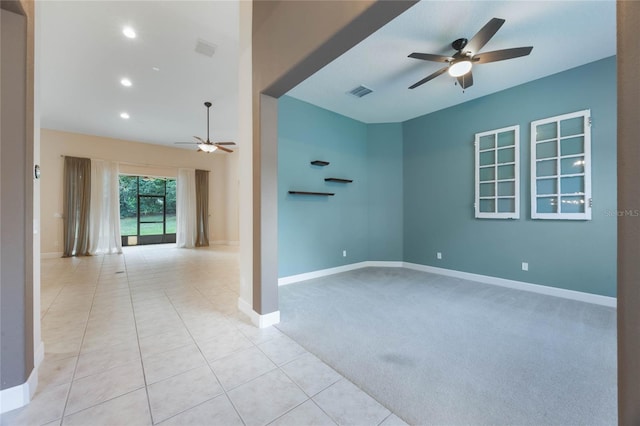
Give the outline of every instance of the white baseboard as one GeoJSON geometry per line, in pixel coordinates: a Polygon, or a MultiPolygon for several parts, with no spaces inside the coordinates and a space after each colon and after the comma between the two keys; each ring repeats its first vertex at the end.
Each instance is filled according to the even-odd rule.
{"type": "Polygon", "coordinates": [[[63,256],[63,252],[47,252],[45,253],[41,253],[41,259],[47,259],[60,258],[63,256]]]}
{"type": "Polygon", "coordinates": [[[28,404],[30,400],[29,384],[26,381],[24,384],[1,390],[0,393],[0,413],[4,413],[24,406],[28,404]]]}
{"type": "Polygon", "coordinates": [[[364,267],[365,262],[360,262],[358,263],[350,264],[337,267],[314,271],[306,273],[300,274],[284,277],[278,279],[278,285],[281,286],[308,280],[322,277],[336,274],[362,268],[364,267]]]}
{"type": "Polygon", "coordinates": [[[577,291],[535,284],[513,280],[447,269],[430,266],[404,262],[404,267],[415,270],[437,274],[504,287],[531,292],[558,297],[611,307],[617,307],[617,298],[577,291]]]}
{"type": "Polygon", "coordinates": [[[38,382],[38,374],[39,362],[34,368],[25,383],[6,389],[0,390],[0,414],[25,406],[29,403],[37,388],[38,382]]]}
{"type": "Polygon", "coordinates": [[[239,310],[248,316],[251,320],[253,324],[260,328],[265,328],[280,323],[280,313],[281,312],[277,311],[262,315],[255,312],[250,304],[239,297],[238,300],[238,306],[239,310]]]}
{"type": "Polygon", "coordinates": [[[364,261],[337,267],[314,271],[306,273],[284,277],[278,279],[278,285],[281,286],[317,278],[368,267],[402,267],[404,262],[398,261],[397,262],[391,261],[364,261]]]}
{"type": "Polygon", "coordinates": [[[368,267],[400,267],[473,281],[531,292],[596,304],[615,308],[617,305],[617,298],[588,293],[535,284],[465,272],[399,261],[365,261],[347,265],[295,275],[284,277],[278,279],[278,285],[281,286],[340,273],[368,267]]]}
{"type": "Polygon", "coordinates": [[[210,245],[220,245],[237,246],[239,245],[239,241],[218,240],[217,240],[210,242],[210,245]]]}
{"type": "Polygon", "coordinates": [[[366,261],[361,263],[365,264],[364,265],[364,267],[381,267],[400,268],[404,266],[404,262],[400,261],[366,261]]]}

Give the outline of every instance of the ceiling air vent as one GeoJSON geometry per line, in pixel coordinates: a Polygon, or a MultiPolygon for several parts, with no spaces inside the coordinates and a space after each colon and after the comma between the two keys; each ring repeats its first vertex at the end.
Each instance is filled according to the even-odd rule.
{"type": "Polygon", "coordinates": [[[351,95],[361,98],[366,95],[372,93],[372,90],[362,85],[361,85],[357,87],[348,92],[351,95]]]}
{"type": "Polygon", "coordinates": [[[206,56],[211,58],[214,54],[217,46],[216,45],[201,39],[198,39],[197,42],[195,49],[196,52],[206,56]]]}

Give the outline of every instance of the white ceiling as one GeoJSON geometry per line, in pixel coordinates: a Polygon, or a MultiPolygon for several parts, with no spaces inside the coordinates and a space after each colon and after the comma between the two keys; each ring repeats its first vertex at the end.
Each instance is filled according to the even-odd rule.
{"type": "Polygon", "coordinates": [[[435,1],[423,0],[289,92],[291,96],[366,123],[403,121],[616,54],[615,1],[435,1]],[[485,52],[520,46],[534,46],[532,53],[526,57],[475,66],[473,70],[474,84],[463,93],[459,86],[454,86],[455,79],[446,73],[411,91],[409,86],[442,67],[443,64],[418,60],[406,57],[413,52],[449,55],[455,52],[450,45],[456,38],[470,38],[493,17],[503,18],[507,21],[480,52],[485,52]],[[361,84],[373,89],[372,93],[360,99],[346,93],[361,84]]]}
{"type": "Polygon", "coordinates": [[[152,1],[43,1],[38,3],[40,22],[39,35],[41,127],[151,143],[171,145],[177,141],[191,141],[193,135],[206,137],[206,108],[202,105],[206,101],[212,101],[211,141],[235,140],[237,132],[238,1],[152,1]],[[214,57],[208,57],[194,52],[198,38],[217,45],[214,57]],[[122,33],[123,27],[129,25],[137,31],[137,38],[128,40],[122,33]],[[127,88],[119,84],[122,77],[130,77],[134,86],[127,88]],[[131,115],[128,121],[119,117],[124,110],[131,115]]]}
{"type": "MultiPolygon", "coordinates": [[[[177,141],[190,141],[193,135],[206,136],[206,110],[202,102],[213,101],[211,132],[212,141],[237,140],[238,44],[238,0],[228,1],[80,1],[38,1],[41,122],[41,127],[150,143],[170,145],[177,141]],[[218,45],[212,59],[194,51],[198,38],[218,45]],[[122,28],[130,24],[139,36],[132,40],[123,37],[122,28]],[[127,88],[119,85],[122,77],[131,78],[134,86],[127,88]],[[122,111],[130,113],[129,121],[119,118],[122,111]]],[[[291,91],[291,96],[364,122],[393,122],[405,120],[615,54],[615,1],[435,1],[423,0],[291,91]],[[451,55],[450,42],[459,37],[471,38],[491,17],[505,18],[506,23],[481,51],[533,45],[534,49],[528,57],[474,67],[474,85],[464,92],[445,74],[412,91],[407,87],[438,69],[440,64],[406,58],[411,51],[451,55]],[[375,91],[361,99],[345,94],[361,83],[375,91]]]]}

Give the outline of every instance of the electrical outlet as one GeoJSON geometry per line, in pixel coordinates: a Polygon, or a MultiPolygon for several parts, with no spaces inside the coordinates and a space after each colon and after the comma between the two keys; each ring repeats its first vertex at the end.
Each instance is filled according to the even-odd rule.
{"type": "Polygon", "coordinates": [[[442,259],[442,254],[441,252],[437,252],[437,256],[436,254],[437,259],[442,259]]]}
{"type": "Polygon", "coordinates": [[[528,263],[529,262],[522,262],[522,270],[524,271],[528,271],[529,266],[528,263]]]}
{"type": "Polygon", "coordinates": [[[342,255],[344,256],[342,257],[347,257],[347,250],[343,250],[342,255]]]}

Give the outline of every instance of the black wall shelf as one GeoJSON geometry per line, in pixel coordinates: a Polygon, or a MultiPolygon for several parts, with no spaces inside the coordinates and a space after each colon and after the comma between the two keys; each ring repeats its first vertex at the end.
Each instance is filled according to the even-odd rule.
{"type": "Polygon", "coordinates": [[[315,161],[311,161],[311,164],[317,166],[326,166],[330,164],[329,162],[325,161],[317,160],[313,160],[315,161]]]}
{"type": "Polygon", "coordinates": [[[347,183],[351,183],[354,181],[349,179],[333,178],[325,178],[324,180],[327,182],[347,183]]]}
{"type": "Polygon", "coordinates": [[[304,195],[323,196],[332,196],[336,195],[334,193],[316,192],[296,191],[288,191],[289,194],[298,195],[304,195]]]}

